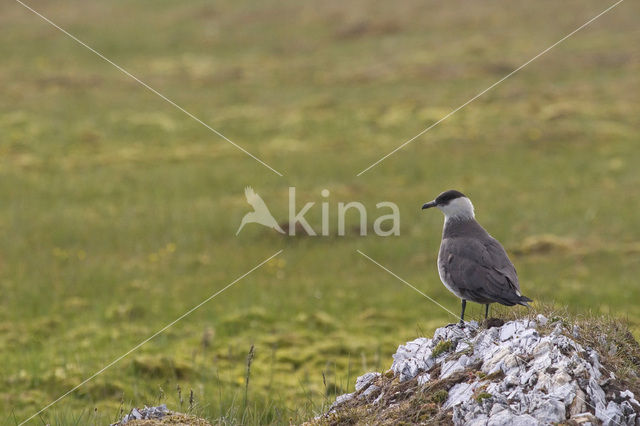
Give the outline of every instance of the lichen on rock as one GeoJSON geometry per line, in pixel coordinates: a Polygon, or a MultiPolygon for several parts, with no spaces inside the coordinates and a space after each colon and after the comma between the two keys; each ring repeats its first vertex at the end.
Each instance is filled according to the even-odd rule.
{"type": "Polygon", "coordinates": [[[368,373],[357,380],[356,392],[339,397],[328,412],[313,421],[319,424],[334,424],[346,421],[353,423],[367,423],[376,418],[376,423],[391,424],[400,420],[421,424],[490,425],[544,425],[558,423],[583,424],[589,422],[606,425],[640,425],[640,404],[633,391],[624,387],[624,383],[602,364],[600,354],[593,348],[578,342],[579,328],[538,315],[535,320],[527,318],[509,321],[498,327],[486,328],[473,321],[463,327],[452,325],[437,329],[431,339],[422,337],[401,345],[393,356],[392,376],[368,373]]]}

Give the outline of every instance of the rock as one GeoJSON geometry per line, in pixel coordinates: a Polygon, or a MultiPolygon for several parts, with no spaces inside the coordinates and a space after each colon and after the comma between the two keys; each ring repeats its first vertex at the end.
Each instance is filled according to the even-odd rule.
{"type": "MultiPolygon", "coordinates": [[[[355,393],[347,393],[349,394],[345,394],[337,396],[335,401],[329,408],[328,413],[331,413],[339,409],[342,405],[351,400],[354,398],[355,393]]],[[[321,418],[321,415],[320,417],[317,418],[321,418]]]]}
{"type": "Polygon", "coordinates": [[[563,402],[557,399],[551,397],[547,399],[542,398],[536,399],[532,405],[535,407],[532,413],[533,417],[544,424],[556,423],[566,420],[565,407],[563,402]]]}
{"type": "Polygon", "coordinates": [[[574,325],[572,329],[572,336],[575,338],[580,338],[580,328],[576,325],[574,325]]]}
{"type": "Polygon", "coordinates": [[[429,373],[424,373],[420,375],[419,375],[417,379],[419,385],[423,385],[428,382],[431,378],[429,373]]]}
{"type": "Polygon", "coordinates": [[[539,425],[543,424],[535,418],[530,415],[526,414],[519,415],[512,412],[508,410],[504,410],[492,416],[488,419],[487,426],[532,426],[539,425]]]}
{"type": "Polygon", "coordinates": [[[472,397],[474,388],[473,389],[473,385],[466,383],[460,383],[453,386],[449,391],[447,400],[443,406],[443,410],[457,405],[467,401],[472,397]]]}
{"type": "MultiPolygon", "coordinates": [[[[141,419],[143,418],[141,413],[139,412],[137,408],[133,408],[130,414],[130,417],[133,419],[137,419],[135,420],[141,419]]],[[[126,416],[123,422],[124,423],[126,424],[128,420],[126,416]]]]}
{"type": "Polygon", "coordinates": [[[349,394],[344,394],[337,397],[335,402],[334,405],[340,405],[350,400],[354,397],[354,393],[347,393],[349,394]]]}
{"type": "Polygon", "coordinates": [[[635,395],[629,390],[628,390],[621,392],[620,395],[622,398],[631,399],[635,399],[635,395]]]}
{"type": "Polygon", "coordinates": [[[548,319],[543,315],[542,314],[538,314],[536,318],[537,323],[542,326],[546,325],[548,323],[548,319]]]}
{"type": "Polygon", "coordinates": [[[152,407],[145,407],[141,409],[133,408],[128,415],[127,413],[120,422],[113,424],[118,426],[125,425],[131,421],[138,420],[154,420],[161,419],[168,415],[173,413],[167,408],[166,404],[161,404],[163,405],[152,407]]]}
{"type": "Polygon", "coordinates": [[[382,376],[381,375],[381,374],[377,372],[369,372],[357,378],[355,386],[356,393],[366,388],[376,379],[382,376]]]}
{"type": "Polygon", "coordinates": [[[500,330],[500,340],[504,342],[504,341],[508,340],[515,334],[517,327],[517,323],[513,322],[511,322],[502,326],[500,330]]]}
{"type": "Polygon", "coordinates": [[[455,373],[459,371],[463,371],[469,363],[470,359],[467,355],[463,355],[456,360],[445,362],[442,366],[440,376],[439,378],[443,379],[449,377],[455,373]]]}
{"type": "MultiPolygon", "coordinates": [[[[387,386],[414,380],[399,391],[403,395],[419,394],[417,387],[434,386],[432,392],[443,392],[446,399],[439,408],[441,413],[449,413],[455,425],[529,425],[559,423],[618,425],[640,425],[640,404],[630,390],[609,391],[609,397],[605,391],[616,378],[603,368],[595,350],[581,345],[574,340],[580,331],[557,322],[550,334],[544,335],[536,328],[547,325],[550,320],[539,314],[534,321],[523,319],[505,322],[502,326],[481,329],[476,322],[465,323],[465,327],[453,325],[437,329],[431,339],[422,337],[399,346],[393,357],[391,370],[397,381],[385,374],[382,382],[380,373],[367,373],[356,380],[356,393],[360,392],[358,399],[368,403],[379,404],[387,386]]],[[[354,393],[339,396],[330,411],[336,410],[340,404],[353,399],[354,393]]],[[[397,403],[393,403],[393,409],[398,409],[397,403]]]]}
{"type": "Polygon", "coordinates": [[[362,398],[368,398],[372,395],[378,392],[381,388],[378,386],[374,385],[370,385],[370,386],[366,388],[364,392],[361,393],[359,397],[362,398]]]}
{"type": "Polygon", "coordinates": [[[411,380],[421,372],[429,370],[436,362],[431,357],[432,348],[435,346],[430,339],[420,338],[399,347],[395,355],[393,355],[394,361],[391,368],[396,375],[399,376],[401,381],[411,380]]]}

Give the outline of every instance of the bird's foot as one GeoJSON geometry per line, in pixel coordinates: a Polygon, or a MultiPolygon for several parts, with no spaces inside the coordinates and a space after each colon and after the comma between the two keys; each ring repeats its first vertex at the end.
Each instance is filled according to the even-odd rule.
{"type": "Polygon", "coordinates": [[[465,323],[461,321],[456,323],[451,323],[445,326],[445,328],[454,327],[465,328],[465,323]]]}

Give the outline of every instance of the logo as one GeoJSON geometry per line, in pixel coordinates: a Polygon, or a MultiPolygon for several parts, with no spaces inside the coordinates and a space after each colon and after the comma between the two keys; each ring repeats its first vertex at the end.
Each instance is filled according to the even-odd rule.
{"type": "Polygon", "coordinates": [[[245,214],[236,233],[237,236],[244,226],[249,223],[256,223],[274,229],[280,233],[285,235],[284,231],[277,222],[260,196],[250,187],[245,187],[245,196],[248,203],[253,207],[254,211],[245,214]]]}
{"type": "MultiPolygon", "coordinates": [[[[253,207],[253,211],[245,214],[236,233],[237,236],[246,224],[256,223],[268,227],[280,233],[295,236],[297,231],[303,231],[309,236],[317,236],[318,234],[308,221],[305,216],[314,206],[316,202],[308,202],[298,211],[296,207],[296,187],[289,187],[288,223],[281,226],[276,220],[261,197],[250,187],[245,187],[245,196],[248,203],[253,207]],[[287,228],[287,232],[282,228],[287,228]]],[[[376,204],[376,211],[388,209],[388,213],[380,215],[376,218],[373,224],[373,232],[379,236],[400,236],[400,214],[398,206],[394,202],[384,201],[376,204]]],[[[361,236],[366,236],[369,228],[368,221],[368,211],[363,203],[356,201],[346,202],[337,202],[337,236],[344,236],[346,232],[347,214],[350,211],[356,213],[359,218],[359,224],[358,229],[361,236]]],[[[321,219],[320,236],[331,236],[330,219],[330,204],[328,200],[330,193],[328,189],[323,189],[320,194],[326,200],[322,200],[320,213],[321,219]]],[[[356,229],[352,222],[350,229],[356,229]]],[[[355,216],[352,212],[351,217],[355,216]]]]}

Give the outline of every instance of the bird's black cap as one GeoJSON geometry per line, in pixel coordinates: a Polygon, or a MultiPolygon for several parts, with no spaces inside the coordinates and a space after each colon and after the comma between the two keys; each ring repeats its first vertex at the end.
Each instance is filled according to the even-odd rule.
{"type": "Polygon", "coordinates": [[[460,192],[456,190],[449,190],[440,194],[435,200],[437,205],[444,205],[448,204],[451,200],[462,197],[466,197],[465,195],[460,192]]]}
{"type": "Polygon", "coordinates": [[[442,193],[434,200],[430,202],[426,203],[422,206],[422,209],[425,209],[433,207],[447,205],[451,200],[462,197],[467,197],[460,192],[456,190],[449,190],[442,193]]]}

